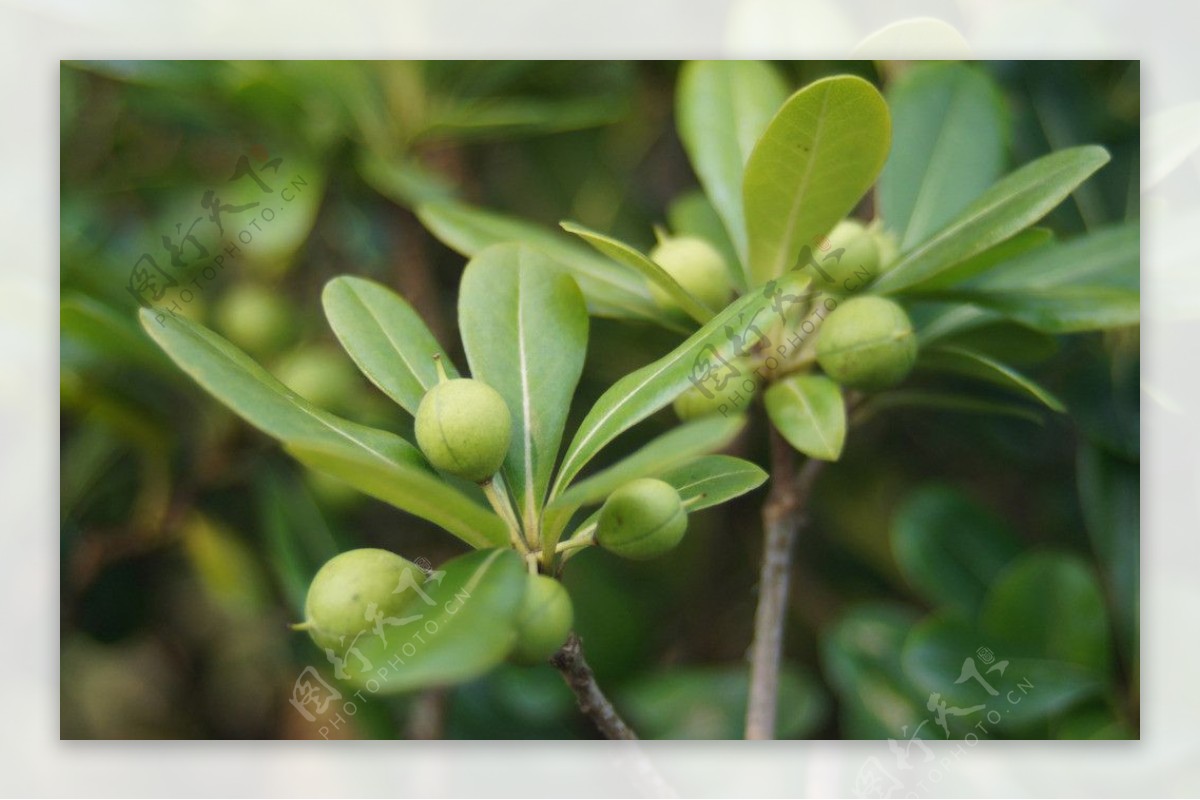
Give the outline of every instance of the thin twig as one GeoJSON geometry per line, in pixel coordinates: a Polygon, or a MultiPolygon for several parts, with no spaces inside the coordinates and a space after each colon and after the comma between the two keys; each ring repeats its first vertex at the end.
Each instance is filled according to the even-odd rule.
{"type": "Polygon", "coordinates": [[[639,738],[633,730],[629,728],[596,683],[594,674],[584,657],[579,637],[572,631],[565,644],[551,657],[551,662],[562,674],[565,681],[576,697],[580,709],[608,739],[635,740],[639,738]]]}
{"type": "Polygon", "coordinates": [[[762,511],[765,535],[753,640],[750,653],[751,669],[746,725],[746,739],[774,739],[778,685],[784,622],[786,614],[791,554],[795,538],[804,521],[804,511],[814,482],[825,462],[810,458],[797,474],[794,450],[773,427],[770,432],[771,468],[771,490],[762,511]]]}

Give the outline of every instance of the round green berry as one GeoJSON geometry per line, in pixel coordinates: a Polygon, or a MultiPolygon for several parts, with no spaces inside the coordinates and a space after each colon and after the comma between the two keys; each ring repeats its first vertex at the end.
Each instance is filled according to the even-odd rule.
{"type": "MultiPolygon", "coordinates": [[[[706,241],[696,237],[664,237],[649,254],[650,258],[677,281],[680,285],[704,305],[713,310],[722,310],[728,303],[733,291],[727,265],[719,252],[706,241]]],[[[652,282],[649,289],[653,298],[663,309],[676,309],[677,305],[667,292],[652,282]]]]}
{"type": "MultiPolygon", "coordinates": [[[[673,403],[673,409],[682,422],[720,414],[727,415],[742,413],[747,409],[758,389],[758,382],[751,371],[751,379],[754,384],[754,389],[748,393],[744,382],[732,385],[725,391],[708,388],[708,393],[696,386],[691,386],[678,396],[673,403]]],[[[744,376],[747,371],[743,370],[744,376]]]]}
{"type": "Polygon", "coordinates": [[[415,434],[419,446],[433,467],[477,483],[484,483],[493,477],[505,459],[510,443],[512,425],[510,412],[499,393],[480,381],[460,378],[444,381],[428,391],[419,405],[415,420],[415,434]]]}
{"type": "Polygon", "coordinates": [[[848,387],[872,391],[895,385],[906,377],[916,362],[918,345],[911,323],[903,308],[893,301],[877,296],[854,297],[842,303],[830,314],[821,327],[816,347],[817,358],[821,367],[829,377],[848,387]]]}
{"type": "Polygon", "coordinates": [[[573,624],[573,609],[571,599],[565,588],[557,581],[545,575],[530,575],[521,608],[518,614],[516,643],[509,659],[518,664],[532,665],[543,662],[562,646],[569,634],[573,624]]]}
{"type": "Polygon", "coordinates": [[[356,637],[369,634],[374,628],[377,619],[403,618],[408,608],[419,596],[411,589],[424,581],[425,573],[418,567],[400,556],[382,549],[362,548],[341,553],[325,563],[314,577],[308,591],[305,604],[305,622],[298,628],[306,630],[317,645],[341,652],[352,645],[356,637]]]}
{"type": "Polygon", "coordinates": [[[827,237],[828,247],[820,257],[821,268],[829,277],[828,281],[818,272],[815,281],[818,287],[832,293],[844,293],[861,287],[878,272],[880,255],[875,236],[859,221],[852,219],[844,219],[836,225],[827,237]],[[827,256],[838,250],[843,250],[840,258],[835,261],[827,256]]]}
{"type": "Polygon", "coordinates": [[[672,550],[681,540],[687,528],[687,514],[677,490],[669,484],[658,479],[644,478],[629,482],[609,496],[600,511],[595,541],[602,547],[617,555],[634,560],[644,560],[654,558],[672,550]]]}
{"type": "Polygon", "coordinates": [[[222,296],[215,309],[215,322],[219,330],[232,342],[248,352],[258,355],[273,353],[280,349],[290,338],[293,326],[291,309],[286,301],[278,292],[261,285],[252,283],[243,283],[234,286],[222,296]]]}

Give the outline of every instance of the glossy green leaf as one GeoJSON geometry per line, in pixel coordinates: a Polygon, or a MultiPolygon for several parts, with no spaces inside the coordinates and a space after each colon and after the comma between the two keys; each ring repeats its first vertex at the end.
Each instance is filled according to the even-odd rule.
{"type": "MultiPolygon", "coordinates": [[[[737,740],[743,736],[748,694],[749,671],[741,664],[732,666],[677,668],[663,673],[644,676],[623,688],[618,697],[619,706],[630,724],[642,738],[681,740],[737,740]]],[[[816,681],[804,670],[785,664],[780,670],[777,703],[776,739],[803,738],[812,734],[827,714],[828,702],[816,681]]]]}
{"type": "Polygon", "coordinates": [[[942,344],[966,348],[1011,365],[1018,366],[1038,364],[1046,361],[1059,351],[1059,339],[1012,321],[1002,319],[994,321],[982,321],[961,331],[950,333],[931,344],[924,344],[929,350],[942,344]]]}
{"type": "Polygon", "coordinates": [[[669,326],[661,311],[653,301],[643,279],[627,267],[603,257],[565,234],[513,217],[473,207],[461,202],[444,201],[419,205],[415,212],[424,225],[441,241],[464,256],[473,257],[491,244],[521,242],[540,250],[576,280],[587,301],[590,313],[607,317],[638,319],[669,326]]]}
{"type": "Polygon", "coordinates": [[[960,491],[944,486],[932,485],[919,489],[907,498],[896,513],[891,526],[891,546],[898,565],[907,582],[929,603],[955,611],[967,619],[974,619],[989,588],[1001,572],[1020,553],[1020,545],[1011,532],[993,513],[974,502],[960,491]]]}
{"type": "Polygon", "coordinates": [[[924,281],[904,290],[904,294],[919,294],[949,287],[966,282],[999,266],[1007,264],[1021,256],[1049,245],[1053,240],[1053,232],[1046,228],[1035,227],[1023,231],[1004,241],[924,281]]]}
{"type": "Polygon", "coordinates": [[[742,183],[745,166],[756,143],[787,97],[787,86],[773,67],[758,61],[698,61],[685,64],[680,70],[676,98],[676,118],[679,135],[702,186],[723,222],[741,263],[746,263],[748,253],[746,227],[743,209],[742,183]]]}
{"type": "MultiPolygon", "coordinates": [[[[717,357],[730,361],[736,357],[740,344],[747,348],[753,345],[757,336],[745,326],[747,320],[752,321],[770,306],[770,297],[764,292],[755,291],[738,299],[666,356],[620,379],[599,398],[585,417],[564,456],[551,495],[556,497],[601,449],[624,431],[670,403],[691,384],[693,373],[707,365],[715,369],[720,367],[717,357]],[[737,336],[743,336],[746,341],[738,343],[737,336]]],[[[777,288],[792,292],[807,285],[810,279],[797,273],[791,273],[777,288]]]]}
{"type": "MultiPolygon", "coordinates": [[[[1046,656],[1032,656],[1009,641],[956,617],[938,614],[927,618],[911,631],[904,644],[902,662],[905,676],[938,706],[946,705],[945,723],[951,737],[960,738],[981,723],[995,735],[1017,735],[1088,698],[1101,694],[1105,684],[1094,672],[1078,664],[1046,656]]],[[[935,713],[927,726],[937,738],[946,738],[935,713]]]]}
{"type": "Polygon", "coordinates": [[[703,304],[674,279],[669,273],[647,256],[636,249],[614,238],[591,230],[575,222],[565,221],[559,224],[564,230],[581,238],[602,254],[635,270],[652,283],[657,285],[671,297],[685,313],[701,325],[712,318],[714,311],[703,304]]]}
{"type": "Polygon", "coordinates": [[[1075,555],[1037,552],[1026,555],[1012,565],[991,589],[980,614],[980,630],[1012,648],[1014,654],[1060,661],[1080,666],[1099,676],[1108,676],[1112,667],[1109,623],[1102,592],[1093,570],[1075,555]]]}
{"type": "Polygon", "coordinates": [[[147,339],[127,314],[123,314],[93,298],[83,295],[75,295],[62,299],[60,306],[60,335],[64,341],[72,340],[88,348],[100,351],[107,358],[148,368],[165,375],[178,375],[160,350],[147,339]]]}
{"type": "Polygon", "coordinates": [[[834,462],[840,457],[846,433],[846,410],[840,387],[828,377],[817,375],[796,375],[770,385],[764,395],[764,403],[771,422],[795,449],[813,458],[834,462]]]}
{"type": "Polygon", "coordinates": [[[880,603],[857,605],[847,612],[820,638],[822,667],[825,676],[838,696],[843,734],[846,738],[907,740],[911,737],[930,738],[936,735],[928,725],[920,725],[929,716],[925,706],[927,694],[921,692],[908,681],[901,667],[901,650],[907,634],[918,621],[917,613],[904,606],[880,603]]]}
{"type": "Polygon", "coordinates": [[[946,297],[973,304],[992,311],[1042,332],[1054,334],[1074,333],[1137,325],[1140,320],[1140,295],[1139,291],[1107,286],[1079,286],[1070,285],[1049,289],[1011,290],[950,291],[945,293],[946,297]]]}
{"type": "Polygon", "coordinates": [[[856,410],[855,422],[860,423],[880,413],[897,408],[909,408],[928,409],[966,413],[993,414],[1013,417],[1037,424],[1042,424],[1042,418],[1035,409],[1020,404],[999,402],[989,399],[953,393],[911,389],[889,391],[871,396],[856,410]]]}
{"type": "Polygon", "coordinates": [[[470,261],[462,277],[458,308],[459,325],[472,376],[492,386],[503,397],[512,415],[513,436],[502,471],[528,529],[537,521],[558,454],[566,419],[586,355],[589,322],[584,300],[573,278],[556,270],[545,255],[525,245],[505,244],[488,248],[470,261]]]}
{"type": "Polygon", "coordinates": [[[424,464],[418,451],[413,447],[406,458],[383,459],[323,442],[309,442],[302,439],[294,439],[284,442],[285,449],[305,466],[342,481],[362,492],[438,525],[473,547],[480,548],[506,545],[509,541],[507,528],[498,516],[446,482],[424,464]]]}
{"type": "Polygon", "coordinates": [[[714,415],[680,425],[640,447],[636,452],[613,465],[575,484],[559,496],[554,505],[560,508],[573,508],[601,502],[614,491],[630,481],[644,477],[658,477],[665,471],[677,468],[703,454],[718,450],[729,444],[745,425],[745,418],[739,415],[727,417],[714,415]]]}
{"type": "Polygon", "coordinates": [[[1044,248],[1035,249],[1007,261],[969,282],[968,287],[977,290],[1000,290],[1033,291],[1072,286],[1103,286],[1134,291],[1139,288],[1140,240],[1140,225],[1135,221],[1100,229],[1082,236],[1044,248]]]}
{"type": "Polygon", "coordinates": [[[455,378],[458,374],[449,358],[415,310],[398,294],[377,282],[350,276],[341,276],[327,283],[322,294],[322,303],[330,325],[343,347],[370,381],[414,416],[424,394],[439,381],[433,356],[440,355],[447,374],[455,378]]]}
{"type": "Polygon", "coordinates": [[[1102,146],[1088,145],[1061,150],[1042,157],[1008,174],[981,195],[950,223],[905,255],[873,284],[872,290],[885,293],[899,291],[927,280],[1007,239],[1038,221],[1109,160],[1109,153],[1102,146]]]}
{"type": "Polygon", "coordinates": [[[1140,479],[1138,463],[1125,459],[1114,453],[1085,442],[1080,447],[1077,458],[1077,469],[1080,501],[1088,534],[1101,571],[1114,623],[1115,632],[1128,661],[1136,664],[1138,656],[1140,596],[1139,587],[1140,565],[1140,479]]]}
{"type": "Polygon", "coordinates": [[[857,77],[839,76],[817,80],[789,98],[763,133],[746,166],[743,187],[748,243],[748,284],[754,287],[781,275],[795,264],[803,246],[812,246],[850,212],[875,181],[889,152],[891,126],[887,106],[879,92],[868,82],[857,77]]]}
{"type": "Polygon", "coordinates": [[[288,446],[298,458],[376,496],[439,525],[474,546],[507,542],[507,532],[499,518],[441,480],[425,463],[417,449],[397,435],[354,423],[319,409],[280,383],[242,352],[216,334],[183,318],[169,317],[160,321],[152,310],[141,311],[142,325],[184,372],[243,419],[288,446]]]}
{"type": "Polygon", "coordinates": [[[1036,382],[1006,365],[988,356],[968,348],[947,344],[942,344],[920,352],[918,368],[952,373],[982,380],[1025,394],[1054,411],[1062,413],[1067,409],[1059,398],[1036,382]]]}
{"type": "Polygon", "coordinates": [[[682,466],[667,470],[659,477],[677,489],[684,502],[694,501],[688,507],[689,513],[712,506],[721,504],[755,489],[764,483],[768,476],[766,472],[751,462],[728,455],[705,455],[682,466]]]}
{"type": "Polygon", "coordinates": [[[1002,174],[1008,137],[1007,118],[999,88],[982,70],[957,62],[937,62],[913,67],[888,88],[887,98],[893,121],[893,148],[879,180],[879,207],[886,225],[899,236],[901,253],[909,251],[945,225],[988,188],[1002,174]]]}
{"type": "Polygon", "coordinates": [[[671,231],[678,236],[691,236],[705,240],[721,253],[726,263],[731,283],[742,293],[746,288],[746,279],[733,243],[720,217],[706,195],[700,191],[692,191],[683,194],[674,199],[668,209],[667,218],[671,231]]]}
{"type": "Polygon", "coordinates": [[[515,641],[517,620],[527,583],[526,567],[514,550],[500,549],[469,553],[446,562],[422,586],[406,610],[404,619],[382,627],[383,637],[370,630],[360,636],[355,645],[358,653],[333,654],[344,661],[344,667],[351,682],[385,694],[404,692],[422,688],[451,685],[474,679],[503,663],[515,641]]]}

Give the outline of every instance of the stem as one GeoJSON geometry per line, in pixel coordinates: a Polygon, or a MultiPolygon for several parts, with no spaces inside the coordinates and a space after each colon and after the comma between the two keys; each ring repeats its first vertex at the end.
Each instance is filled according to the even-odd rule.
{"type": "Polygon", "coordinates": [[[578,531],[569,539],[558,543],[555,548],[554,552],[559,553],[594,544],[595,538],[595,532],[597,528],[597,523],[591,523],[578,531]]]}
{"type": "Polygon", "coordinates": [[[771,490],[762,512],[765,536],[753,641],[751,647],[751,670],[746,725],[746,739],[773,739],[776,727],[777,697],[791,554],[795,538],[804,521],[804,511],[815,479],[826,462],[810,458],[797,474],[794,451],[773,426],[770,431],[771,471],[771,490]]]}
{"type": "Polygon", "coordinates": [[[606,738],[632,740],[640,738],[629,728],[596,683],[595,677],[582,652],[581,639],[572,631],[565,644],[551,657],[551,662],[562,674],[565,681],[576,697],[579,708],[596,726],[606,738]]]}
{"type": "Polygon", "coordinates": [[[498,515],[504,520],[509,529],[510,540],[514,548],[523,555],[529,554],[529,549],[521,534],[520,526],[510,504],[507,499],[507,492],[503,495],[496,490],[494,479],[480,484],[489,502],[498,515]]]}

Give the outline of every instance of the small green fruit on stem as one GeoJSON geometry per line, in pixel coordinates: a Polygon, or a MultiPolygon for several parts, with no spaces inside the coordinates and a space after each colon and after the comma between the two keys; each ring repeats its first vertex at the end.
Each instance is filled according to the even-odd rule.
{"type": "Polygon", "coordinates": [[[341,553],[324,564],[314,577],[307,594],[305,605],[305,621],[295,628],[307,631],[317,646],[342,652],[354,641],[356,636],[373,630],[376,618],[403,618],[408,608],[418,599],[417,592],[408,590],[421,586],[426,576],[420,568],[400,556],[382,549],[362,548],[341,553]]]}
{"type": "MultiPolygon", "coordinates": [[[[696,237],[683,236],[679,237],[661,237],[658,245],[650,251],[649,257],[701,303],[714,311],[722,310],[729,302],[733,289],[727,266],[721,254],[706,241],[696,237]]],[[[651,283],[650,292],[656,303],[664,309],[677,309],[677,303],[658,285],[651,283]]]]}
{"type": "Polygon", "coordinates": [[[529,576],[525,594],[518,616],[516,645],[509,657],[514,663],[529,665],[544,662],[560,648],[566,640],[573,624],[573,608],[569,594],[559,582],[548,576],[536,574],[529,576]]]}
{"type": "Polygon", "coordinates": [[[853,219],[844,219],[836,225],[827,237],[828,249],[824,254],[817,254],[824,275],[818,273],[815,278],[816,286],[833,293],[844,293],[859,288],[879,272],[880,254],[876,238],[861,222],[853,219]],[[844,252],[837,261],[827,258],[829,254],[840,249],[844,252]]]}
{"type": "Polygon", "coordinates": [[[646,560],[662,555],[675,547],[681,540],[687,528],[687,512],[676,489],[665,482],[657,479],[643,478],[628,483],[610,495],[600,511],[596,532],[596,543],[617,555],[634,560],[646,560]]]}
{"type": "Polygon", "coordinates": [[[415,419],[415,432],[418,445],[431,464],[438,469],[477,483],[483,483],[491,479],[503,464],[509,448],[512,424],[510,412],[500,394],[481,381],[460,378],[441,382],[426,393],[419,405],[415,419]]]}
{"type": "Polygon", "coordinates": [[[847,300],[837,307],[822,324],[816,346],[817,361],[828,376],[844,386],[869,391],[879,390],[897,384],[907,376],[916,362],[918,346],[911,322],[901,306],[893,301],[878,296],[862,296],[847,300]]]}

